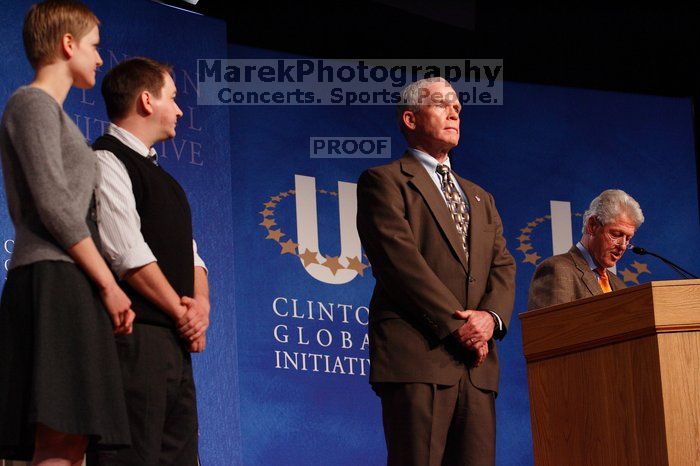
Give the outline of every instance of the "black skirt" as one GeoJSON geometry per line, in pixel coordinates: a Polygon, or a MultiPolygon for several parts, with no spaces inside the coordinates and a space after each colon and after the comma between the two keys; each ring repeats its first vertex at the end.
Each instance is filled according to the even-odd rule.
{"type": "Polygon", "coordinates": [[[122,448],[131,443],[123,388],[111,321],[94,286],[75,264],[61,261],[42,261],[9,270],[0,305],[0,458],[30,460],[33,454],[36,423],[41,423],[56,431],[89,436],[89,450],[122,448]]]}

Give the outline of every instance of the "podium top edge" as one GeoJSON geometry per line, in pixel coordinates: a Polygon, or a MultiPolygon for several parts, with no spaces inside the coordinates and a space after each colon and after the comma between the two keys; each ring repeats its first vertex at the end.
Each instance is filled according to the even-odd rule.
{"type": "Polygon", "coordinates": [[[700,286],[700,279],[682,279],[678,280],[658,280],[618,290],[612,292],[564,303],[542,308],[522,312],[517,315],[521,321],[527,319],[552,312],[555,312],[569,307],[573,307],[590,302],[602,300],[613,299],[618,296],[631,293],[636,293],[651,289],[676,286],[700,286]]]}
{"type": "MultiPolygon", "coordinates": [[[[647,283],[653,287],[673,286],[694,285],[700,285],[700,279],[676,279],[674,280],[660,280],[647,283]]],[[[631,288],[636,288],[635,286],[631,288]]]]}

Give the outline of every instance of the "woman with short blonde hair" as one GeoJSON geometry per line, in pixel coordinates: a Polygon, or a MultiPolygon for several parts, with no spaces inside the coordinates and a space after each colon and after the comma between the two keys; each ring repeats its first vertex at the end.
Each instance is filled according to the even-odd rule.
{"type": "Polygon", "coordinates": [[[15,243],[0,307],[0,458],[33,460],[33,464],[69,465],[80,464],[87,448],[111,449],[129,445],[131,441],[120,371],[113,333],[130,333],[134,316],[129,299],[120,288],[97,248],[98,243],[95,193],[99,176],[96,156],[73,121],[63,110],[62,105],[71,87],[86,89],[94,87],[96,69],[103,63],[97,48],[99,41],[99,20],[85,5],[73,0],[48,0],[31,7],[25,19],[23,35],[26,54],[35,72],[33,82],[15,91],[6,104],[0,128],[0,145],[7,203],[15,230],[15,243]]]}

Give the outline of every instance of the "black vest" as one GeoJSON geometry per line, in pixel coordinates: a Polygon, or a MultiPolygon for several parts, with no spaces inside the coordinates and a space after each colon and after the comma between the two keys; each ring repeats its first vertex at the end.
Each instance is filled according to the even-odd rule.
{"type": "MultiPolygon", "coordinates": [[[[128,147],[111,135],[104,135],[97,139],[93,145],[94,150],[105,150],[113,153],[125,166],[130,178],[138,212],[141,223],[141,233],[154,255],[161,270],[179,296],[193,296],[194,282],[194,261],[192,239],[192,224],[190,207],[184,191],[177,181],[161,168],[128,147]]],[[[132,301],[132,308],[136,314],[136,322],[170,327],[174,327],[175,323],[170,317],[141,295],[123,280],[120,284],[132,301]]]]}

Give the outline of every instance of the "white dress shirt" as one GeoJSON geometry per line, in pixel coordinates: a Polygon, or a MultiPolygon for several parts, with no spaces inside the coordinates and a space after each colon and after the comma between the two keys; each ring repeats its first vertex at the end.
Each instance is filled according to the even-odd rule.
{"type": "MultiPolygon", "coordinates": [[[[137,210],[130,177],[124,164],[110,151],[97,150],[96,154],[100,165],[101,177],[97,192],[99,201],[97,205],[100,237],[104,253],[114,273],[121,279],[130,270],[141,267],[157,260],[142,235],[140,218],[137,210]]],[[[148,148],[136,137],[126,130],[111,123],[105,133],[113,136],[128,147],[144,157],[157,155],[153,148],[148,148]]],[[[194,265],[207,269],[198,252],[196,243],[193,239],[194,265]]]]}

